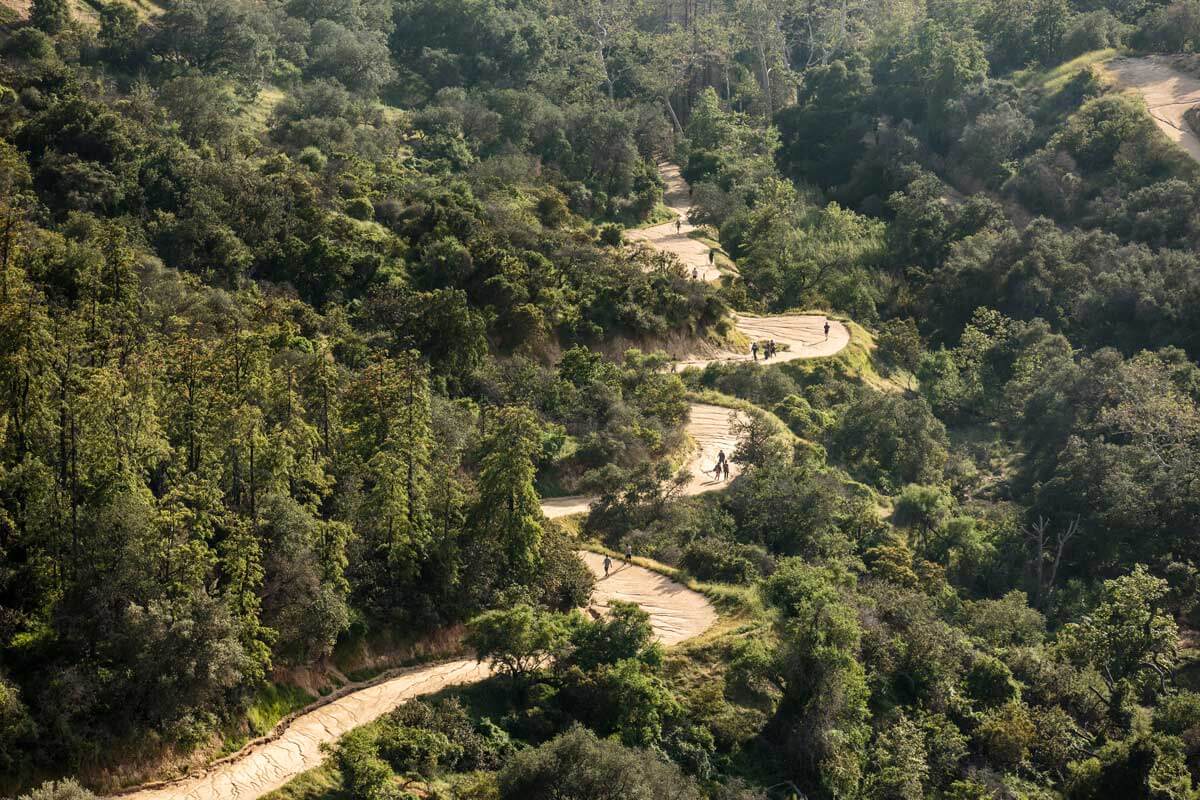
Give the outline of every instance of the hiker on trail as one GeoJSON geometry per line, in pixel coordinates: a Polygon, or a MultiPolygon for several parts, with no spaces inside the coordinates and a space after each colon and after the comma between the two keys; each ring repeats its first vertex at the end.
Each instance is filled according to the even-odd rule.
{"type": "Polygon", "coordinates": [[[771,357],[775,356],[777,352],[776,344],[773,339],[768,340],[768,352],[771,357]]]}
{"type": "Polygon", "coordinates": [[[681,227],[681,219],[677,217],[675,224],[677,234],[680,233],[681,227]]]}
{"type": "Polygon", "coordinates": [[[698,280],[698,271],[696,267],[693,267],[692,274],[692,280],[694,281],[698,280]]]}
{"type": "Polygon", "coordinates": [[[716,252],[715,248],[710,248],[708,255],[708,261],[710,265],[714,263],[715,256],[716,252]]]}
{"type": "Polygon", "coordinates": [[[729,461],[727,460],[723,462],[724,480],[728,481],[730,477],[730,470],[729,461]]]}
{"type": "Polygon", "coordinates": [[[625,559],[627,564],[631,564],[633,555],[631,545],[627,545],[625,555],[625,559]]]}
{"type": "Polygon", "coordinates": [[[758,342],[753,342],[751,346],[751,350],[753,358],[756,362],[758,359],[758,342]]]}
{"type": "Polygon", "coordinates": [[[723,450],[720,450],[718,454],[718,464],[724,464],[727,460],[723,450]]]}
{"type": "Polygon", "coordinates": [[[830,322],[826,317],[824,324],[824,334],[826,341],[829,337],[830,327],[830,322]]]}
{"type": "Polygon", "coordinates": [[[608,577],[612,563],[610,558],[606,555],[603,561],[603,566],[605,577],[608,577]]]}
{"type": "Polygon", "coordinates": [[[722,473],[722,463],[718,462],[714,467],[713,473],[714,481],[720,481],[722,473]]]}

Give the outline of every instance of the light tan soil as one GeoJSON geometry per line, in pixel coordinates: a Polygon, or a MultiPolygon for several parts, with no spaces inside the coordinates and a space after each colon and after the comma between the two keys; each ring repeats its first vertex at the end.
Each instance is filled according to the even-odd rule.
{"type": "MultiPolygon", "coordinates": [[[[199,775],[122,795],[127,800],[253,800],[284,785],[299,773],[318,766],[324,758],[320,745],[335,741],[354,728],[374,720],[412,698],[435,693],[447,687],[483,680],[492,674],[489,666],[470,660],[459,660],[441,664],[417,667],[375,685],[353,691],[293,719],[276,738],[256,743],[199,775]]],[[[618,562],[608,577],[603,576],[603,556],[581,551],[579,555],[598,578],[591,605],[602,614],[614,599],[637,602],[650,614],[651,623],[658,640],[669,646],[703,632],[716,621],[716,613],[703,596],[650,570],[618,562]]]]}
{"type": "Polygon", "coordinates": [[[1109,77],[1120,86],[1140,92],[1147,105],[1149,112],[1165,135],[1185,150],[1194,159],[1200,162],[1200,138],[1184,119],[1184,113],[1200,103],[1200,79],[1179,70],[1170,56],[1148,56],[1137,58],[1118,57],[1106,62],[1102,67],[1109,77]]]}
{"type": "MultiPolygon", "coordinates": [[[[719,452],[724,451],[727,457],[731,455],[737,444],[737,438],[731,430],[730,409],[704,404],[691,404],[686,431],[696,445],[690,455],[685,467],[692,477],[682,492],[688,496],[726,487],[727,483],[723,480],[718,481],[713,473],[719,452]]],[[[596,498],[583,495],[567,496],[542,500],[543,513],[550,519],[587,512],[596,498]]],[[[730,464],[730,481],[741,472],[737,464],[730,464]]]]}
{"type": "Polygon", "coordinates": [[[720,281],[722,273],[710,260],[710,246],[689,235],[700,230],[689,221],[691,205],[688,184],[683,180],[678,165],[664,162],[659,164],[660,176],[666,185],[664,192],[664,205],[675,214],[677,219],[654,226],[626,231],[626,239],[636,242],[643,242],[656,249],[674,254],[684,264],[688,275],[694,270],[698,279],[708,282],[720,281]]]}

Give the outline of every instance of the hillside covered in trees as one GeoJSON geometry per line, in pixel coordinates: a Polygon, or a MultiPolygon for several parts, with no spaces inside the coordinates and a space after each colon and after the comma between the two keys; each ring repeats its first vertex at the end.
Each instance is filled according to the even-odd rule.
{"type": "Polygon", "coordinates": [[[1104,64],[1117,55],[1174,54],[1177,68],[1200,73],[1200,5],[1194,0],[214,0],[0,0],[0,793],[30,800],[80,800],[203,769],[312,703],[426,661],[477,657],[495,676],[409,701],[326,746],[327,759],[275,795],[316,800],[653,798],[935,800],[1200,797],[1200,166],[1162,134],[1138,93],[1122,91],[1104,64]],[[715,616],[668,648],[653,603],[622,603],[576,552],[607,548],[702,592],[715,616]],[[761,362],[748,348],[785,311],[833,319],[849,344],[761,362]],[[687,425],[692,404],[728,408],[734,476],[692,492],[681,469],[711,456],[687,425]],[[687,182],[689,227],[673,233],[715,266],[696,274],[640,229],[675,224],[660,169],[671,162],[687,182]],[[543,498],[594,499],[587,515],[547,520],[543,498]],[[707,366],[681,369],[672,356],[697,353],[707,366]],[[607,613],[580,613],[597,596],[607,613]]]}

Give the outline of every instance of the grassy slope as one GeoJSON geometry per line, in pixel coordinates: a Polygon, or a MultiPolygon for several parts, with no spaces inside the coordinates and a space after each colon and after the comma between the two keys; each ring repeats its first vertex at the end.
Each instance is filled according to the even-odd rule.
{"type": "Polygon", "coordinates": [[[1086,52],[1070,61],[1049,69],[1030,68],[1013,73],[1013,83],[1022,89],[1039,89],[1049,93],[1056,92],[1063,88],[1072,77],[1081,70],[1096,66],[1119,54],[1120,51],[1114,48],[1086,52]]]}

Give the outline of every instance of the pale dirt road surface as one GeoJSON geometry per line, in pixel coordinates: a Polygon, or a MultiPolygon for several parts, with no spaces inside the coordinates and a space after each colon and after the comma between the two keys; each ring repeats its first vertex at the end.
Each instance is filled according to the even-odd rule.
{"type": "Polygon", "coordinates": [[[1136,58],[1118,57],[1104,63],[1102,67],[1119,86],[1135,90],[1142,95],[1155,122],[1167,137],[1185,150],[1194,159],[1200,162],[1200,139],[1184,119],[1185,111],[1200,103],[1200,80],[1175,68],[1168,56],[1148,56],[1136,58]]]}
{"type": "Polygon", "coordinates": [[[695,270],[699,279],[708,282],[717,282],[723,274],[709,260],[709,246],[688,235],[698,229],[688,221],[688,213],[691,206],[688,186],[681,176],[679,166],[668,163],[660,163],[659,172],[666,185],[664,193],[664,205],[676,215],[680,225],[673,220],[655,226],[624,231],[629,241],[643,242],[657,249],[674,254],[684,264],[688,274],[695,270]]]}
{"type": "Polygon", "coordinates": [[[580,556],[597,576],[597,586],[592,605],[599,610],[606,610],[611,601],[618,600],[636,603],[649,613],[652,626],[659,641],[666,647],[700,635],[717,621],[717,614],[709,602],[701,595],[663,576],[637,566],[627,564],[621,559],[613,559],[610,573],[606,578],[603,574],[603,555],[581,551],[580,556]]]}
{"type": "Polygon", "coordinates": [[[411,698],[436,692],[446,687],[483,680],[491,674],[490,666],[470,660],[463,660],[415,668],[397,677],[351,693],[298,717],[275,739],[250,748],[229,761],[216,765],[204,773],[156,788],[144,789],[121,796],[129,800],[251,800],[279,788],[300,773],[319,765],[325,757],[320,748],[322,743],[332,742],[356,727],[371,722],[411,698]]]}
{"type": "MultiPolygon", "coordinates": [[[[759,363],[770,364],[801,359],[832,356],[844,348],[850,343],[850,332],[844,324],[821,315],[787,314],[768,316],[758,316],[747,314],[736,314],[735,321],[737,329],[753,342],[760,343],[759,363]],[[761,350],[762,342],[771,338],[782,347],[773,358],[764,361],[761,350]],[[824,331],[824,326],[827,321],[831,327],[827,336],[824,331]]],[[[683,359],[677,362],[679,367],[704,367],[711,363],[754,360],[752,353],[748,351],[743,353],[728,352],[683,359]]]]}
{"type": "MultiPolygon", "coordinates": [[[[252,800],[281,787],[300,773],[319,765],[324,757],[319,745],[336,740],[356,727],[371,722],[409,700],[453,686],[480,681],[492,675],[490,667],[469,659],[414,668],[396,677],[353,692],[293,719],[277,739],[246,749],[229,761],[215,765],[205,773],[162,786],[135,791],[121,796],[125,800],[252,800]]],[[[603,574],[603,556],[581,551],[579,555],[598,578],[592,601],[593,608],[602,613],[613,600],[637,601],[649,614],[657,640],[668,646],[702,633],[718,619],[715,611],[703,596],[650,570],[617,561],[606,579],[603,574]]]]}
{"type": "MultiPolygon", "coordinates": [[[[720,451],[724,451],[727,457],[731,456],[737,444],[737,438],[731,428],[731,413],[737,413],[744,421],[745,416],[724,407],[703,404],[691,404],[686,431],[696,444],[686,464],[686,468],[693,476],[682,491],[688,496],[723,488],[729,484],[725,481],[716,479],[713,472],[720,451]]],[[[596,497],[577,495],[565,497],[543,499],[542,504],[543,514],[551,519],[587,512],[596,497]]],[[[730,470],[730,481],[740,473],[740,466],[731,463],[730,470]]]]}

